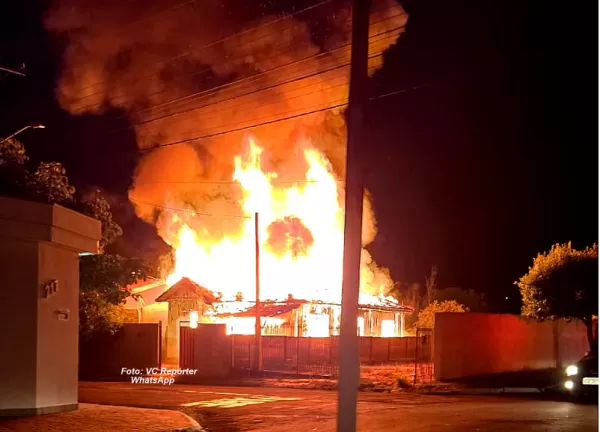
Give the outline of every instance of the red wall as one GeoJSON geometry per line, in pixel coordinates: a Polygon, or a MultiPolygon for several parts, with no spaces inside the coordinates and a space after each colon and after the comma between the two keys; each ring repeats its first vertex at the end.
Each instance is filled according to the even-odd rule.
{"type": "Polygon", "coordinates": [[[575,322],[569,323],[562,321],[540,323],[526,320],[516,315],[503,315],[476,313],[439,313],[435,315],[434,348],[435,376],[439,381],[530,369],[537,370],[561,367],[582,357],[587,349],[587,341],[584,325],[575,322]]]}

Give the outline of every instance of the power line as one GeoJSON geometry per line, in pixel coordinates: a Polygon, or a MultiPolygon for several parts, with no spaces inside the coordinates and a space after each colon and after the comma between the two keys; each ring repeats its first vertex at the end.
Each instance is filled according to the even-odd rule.
{"type": "MultiPolygon", "coordinates": [[[[297,15],[316,8],[340,0],[323,0],[323,1],[287,15],[285,15],[257,26],[252,27],[242,31],[234,33],[226,37],[209,43],[195,50],[191,50],[177,55],[161,62],[156,63],[165,64],[185,56],[192,53],[197,53],[202,50],[209,48],[234,38],[248,33],[288,19],[297,16],[297,15]]],[[[81,91],[103,84],[103,81],[99,81],[81,89],[81,91]]],[[[81,98],[93,96],[100,93],[92,93],[81,98]]],[[[191,2],[190,1],[182,3],[184,5],[191,2]]]]}
{"type": "MultiPolygon", "coordinates": [[[[173,116],[183,113],[185,113],[211,105],[214,105],[260,92],[265,91],[305,79],[324,74],[334,70],[349,66],[350,62],[345,62],[340,65],[320,70],[298,77],[266,86],[259,89],[236,95],[226,99],[208,104],[195,107],[189,109],[168,114],[148,120],[140,121],[134,125],[138,125],[173,116]]],[[[204,96],[208,98],[213,95],[218,93],[219,88],[213,88],[204,92],[198,93],[194,96],[204,96]]],[[[378,37],[395,32],[403,28],[403,26],[400,26],[374,36],[374,37],[378,37]]],[[[380,56],[384,52],[377,52],[370,57],[370,59],[380,56]]],[[[384,38],[373,42],[381,42],[386,39],[384,38]]],[[[329,51],[321,54],[329,54],[334,51],[329,51]]],[[[344,48],[349,47],[351,44],[347,44],[344,48]]],[[[387,36],[389,37],[394,37],[397,35],[387,36]]],[[[188,95],[181,100],[188,98],[188,95]]],[[[156,109],[153,107],[149,109],[156,109]]],[[[312,57],[315,58],[319,55],[312,57]]]]}
{"type": "Polygon", "coordinates": [[[139,200],[130,196],[129,198],[132,202],[157,208],[165,210],[175,211],[192,214],[194,216],[206,216],[228,218],[253,219],[251,216],[235,215],[218,215],[214,214],[197,212],[193,210],[189,209],[174,208],[160,205],[139,200]]]}
{"type": "MultiPolygon", "coordinates": [[[[161,181],[139,182],[135,181],[135,186],[142,185],[166,184],[195,185],[220,185],[231,186],[241,184],[237,181],[161,181]]],[[[270,180],[269,183],[273,185],[314,184],[323,183],[323,180],[294,180],[284,181],[270,180]]],[[[344,180],[339,180],[335,179],[335,183],[344,183],[344,180]]]]}
{"type": "MultiPolygon", "coordinates": [[[[147,108],[142,108],[137,110],[129,111],[128,115],[152,110],[188,99],[195,99],[196,97],[211,96],[225,89],[251,80],[253,81],[263,77],[270,73],[309,61],[330,55],[335,52],[346,48],[350,48],[351,44],[347,43],[338,47],[288,63],[274,67],[247,77],[242,78],[208,89],[160,103],[147,108]]],[[[370,37],[374,38],[397,31],[405,27],[400,26],[393,29],[382,32],[370,37]]],[[[376,24],[392,19],[405,14],[399,14],[377,22],[376,24]]],[[[292,50],[270,57],[275,58],[281,55],[294,51],[292,50]]],[[[164,90],[147,95],[152,96],[164,92],[164,90]]],[[[295,71],[291,70],[287,75],[292,75],[295,71]]]]}
{"type": "MultiPolygon", "coordinates": [[[[214,103],[188,109],[137,123],[133,126],[139,126],[147,124],[188,113],[204,108],[229,102],[258,93],[267,91],[278,87],[318,76],[347,67],[350,63],[344,63],[344,64],[323,71],[317,72],[292,80],[287,81],[283,83],[273,85],[256,91],[252,91],[247,93],[222,100],[214,103]]],[[[315,85],[321,85],[325,82],[330,81],[334,79],[343,78],[343,76],[339,76],[316,83],[308,84],[303,87],[299,87],[294,90],[298,90],[315,85]]],[[[282,100],[283,102],[300,97],[308,96],[317,92],[312,92],[282,100]]],[[[222,112],[228,108],[222,108],[215,111],[209,111],[202,114],[212,114],[222,112]]],[[[242,104],[235,107],[238,109],[248,105],[246,104],[242,104]]],[[[261,102],[254,99],[248,102],[254,103],[261,102]]],[[[261,107],[267,106],[271,104],[261,105],[261,107]]],[[[340,87],[338,86],[334,86],[330,88],[340,87]]],[[[275,103],[281,103],[279,101],[275,103]]]]}
{"type": "Polygon", "coordinates": [[[248,126],[228,130],[220,132],[196,137],[162,144],[147,148],[137,150],[140,152],[145,152],[154,150],[160,148],[183,144],[216,137],[236,132],[253,129],[275,123],[301,117],[318,113],[342,107],[347,105],[347,98],[335,101],[334,100],[334,105],[332,105],[306,112],[292,115],[248,126]]]}
{"type": "MultiPolygon", "coordinates": [[[[261,108],[288,103],[292,100],[307,97],[315,94],[333,90],[337,88],[346,88],[348,84],[347,82],[343,82],[343,83],[331,86],[327,88],[321,88],[315,91],[310,92],[287,98],[270,103],[259,104],[256,108],[261,108]]],[[[248,109],[254,108],[249,106],[261,101],[253,99],[244,104],[239,105],[235,107],[238,110],[245,107],[248,109]]],[[[301,87],[300,89],[312,86],[322,86],[324,82],[331,81],[335,79],[344,78],[342,77],[336,77],[301,87]]],[[[223,107],[223,108],[208,112],[204,114],[216,114],[222,112],[224,112],[232,108],[223,107]]],[[[178,113],[177,115],[188,113],[201,108],[192,108],[178,113]]],[[[236,98],[231,98],[220,102],[208,105],[206,106],[222,104],[228,102],[236,98]]],[[[220,125],[206,130],[220,129],[233,125],[220,125]]],[[[252,121],[250,118],[233,124],[234,126],[252,121]]],[[[348,66],[348,64],[345,64],[332,69],[333,70],[348,66]]],[[[147,124],[162,119],[153,119],[145,123],[147,124]]],[[[369,58],[373,59],[380,56],[383,54],[378,54],[369,58]]],[[[269,115],[261,118],[267,118],[272,117],[272,115],[269,115]]],[[[179,121],[187,120],[185,117],[179,121]]],[[[338,101],[346,100],[347,96],[343,99],[338,101]]],[[[321,73],[317,73],[316,75],[321,75],[321,73]]],[[[300,79],[292,81],[290,82],[298,81],[300,79]]],[[[173,122],[169,125],[172,126],[173,122]]],[[[172,116],[166,116],[167,118],[172,116]]],[[[294,112],[299,110],[295,110],[294,112]]]]}
{"type": "MultiPolygon", "coordinates": [[[[324,92],[339,88],[347,87],[347,82],[345,82],[324,88],[323,84],[336,80],[344,79],[344,75],[336,76],[314,83],[307,84],[297,88],[294,91],[306,89],[310,87],[319,86],[317,90],[301,94],[267,103],[272,96],[268,94],[263,98],[254,98],[235,106],[236,110],[259,108],[263,108],[284,103],[288,103],[294,100],[307,97],[315,94],[324,92]]],[[[204,108],[226,104],[240,98],[265,91],[271,88],[255,92],[251,92],[243,96],[230,98],[213,104],[192,108],[169,115],[146,121],[135,125],[140,126],[169,118],[186,114],[204,108]]],[[[211,118],[218,118],[220,113],[226,112],[232,108],[225,106],[209,111],[201,111],[204,121],[210,121],[211,118]],[[203,116],[210,115],[208,118],[203,116]]],[[[322,73],[316,73],[302,78],[288,82],[288,84],[309,78],[322,75],[322,73]]],[[[326,71],[329,72],[341,69],[349,65],[345,64],[326,71]]],[[[180,121],[185,121],[186,118],[170,121],[170,126],[180,121]]],[[[279,87],[275,85],[273,88],[279,87]]]]}
{"type": "MultiPolygon", "coordinates": [[[[234,100],[270,90],[272,89],[317,76],[323,76],[328,73],[348,67],[350,63],[345,63],[328,69],[322,70],[290,80],[238,95],[215,102],[191,108],[141,122],[108,132],[112,134],[122,131],[131,129],[138,126],[185,114],[208,107],[226,104],[234,100]]],[[[302,94],[289,98],[279,100],[272,103],[260,104],[263,99],[253,99],[234,108],[238,110],[245,107],[252,108],[248,105],[255,105],[259,102],[261,108],[272,105],[277,105],[288,102],[293,99],[303,98],[314,94],[332,90],[332,89],[347,86],[347,82],[326,88],[321,88],[316,91],[302,94]]],[[[342,78],[344,76],[336,76],[314,83],[310,83],[294,89],[296,91],[313,86],[323,86],[324,83],[342,78]]],[[[201,113],[204,115],[216,114],[231,109],[226,106],[201,113]]],[[[372,59],[382,56],[382,52],[368,57],[372,59]]],[[[383,33],[378,36],[398,30],[403,27],[399,27],[383,33]]],[[[171,122],[170,126],[179,121],[184,121],[188,119],[183,118],[182,119],[171,122]]],[[[213,129],[226,127],[228,125],[223,125],[213,129]]],[[[268,94],[267,97],[272,97],[268,94]]]]}
{"type": "MultiPolygon", "coordinates": [[[[333,104],[325,107],[317,108],[307,112],[292,114],[288,116],[253,124],[248,126],[240,127],[219,132],[181,140],[157,145],[147,148],[135,150],[138,153],[150,152],[163,147],[169,147],[213,138],[231,133],[255,129],[264,126],[276,123],[306,116],[334,109],[341,108],[347,105],[347,97],[333,102],[333,104]]],[[[394,94],[398,94],[428,86],[426,84],[418,86],[415,86],[411,88],[398,90],[393,92],[371,98],[372,101],[380,98],[389,96],[394,94]]]]}
{"type": "MultiPolygon", "coordinates": [[[[257,107],[263,108],[274,105],[288,103],[292,100],[310,96],[321,92],[328,91],[333,89],[347,86],[347,83],[343,83],[325,88],[321,88],[315,91],[310,92],[268,103],[263,99],[257,98],[247,101],[234,107],[238,110],[245,108],[250,109],[255,107],[250,105],[258,105],[257,107]]],[[[204,108],[226,104],[236,99],[258,93],[262,92],[269,89],[261,89],[261,90],[250,92],[244,95],[225,99],[221,101],[199,107],[192,108],[179,112],[132,125],[110,132],[114,133],[134,128],[134,127],[159,121],[164,119],[189,113],[204,108]]],[[[220,114],[233,108],[226,106],[201,113],[204,116],[209,115],[209,118],[204,117],[204,121],[208,121],[211,118],[218,118],[220,114]]],[[[342,78],[344,76],[337,76],[318,82],[305,85],[294,90],[305,89],[312,86],[321,86],[325,83],[342,78]]],[[[185,117],[180,119],[171,121],[169,127],[178,122],[187,120],[185,117]]],[[[330,72],[348,66],[345,64],[324,72],[330,72]]],[[[211,129],[220,129],[229,125],[220,125],[211,129]]],[[[307,76],[300,79],[290,81],[289,83],[308,78],[307,76]]],[[[317,76],[322,74],[318,73],[316,74],[311,74],[311,76],[317,76]]],[[[239,124],[252,120],[246,120],[235,124],[239,124]]],[[[267,99],[272,96],[267,95],[267,99]]]]}
{"type": "Polygon", "coordinates": [[[423,85],[418,85],[408,88],[401,89],[387,93],[375,96],[369,98],[370,101],[376,100],[391,96],[408,92],[429,86],[429,84],[421,84],[423,85]]]}
{"type": "MultiPolygon", "coordinates": [[[[329,2],[327,1],[302,10],[298,11],[293,14],[265,23],[260,26],[250,28],[241,32],[234,34],[222,39],[213,42],[194,51],[188,51],[180,54],[169,59],[154,63],[160,65],[169,63],[174,60],[184,57],[191,53],[196,53],[204,49],[240,35],[284,20],[292,17],[305,11],[329,2]]],[[[96,86],[102,85],[105,81],[98,81],[79,90],[83,91],[96,86]]],[[[398,5],[372,12],[372,15],[398,8],[400,7],[398,5]]],[[[214,67],[210,66],[199,71],[193,72],[189,77],[198,75],[205,71],[209,71],[214,67]]],[[[408,15],[404,12],[401,13],[377,22],[371,24],[374,25],[387,20],[395,18],[399,16],[408,15]]],[[[103,93],[101,90],[81,97],[76,100],[80,100],[103,93]]],[[[268,36],[268,34],[250,42],[252,44],[268,36]]],[[[163,90],[153,93],[158,94],[165,92],[167,90],[163,90]]],[[[229,64],[230,62],[223,63],[217,66],[221,66],[229,64]]],[[[352,20],[351,19],[345,24],[350,24],[352,20]]],[[[145,76],[147,77],[151,77],[151,73],[145,76]]]]}
{"type": "MultiPolygon", "coordinates": [[[[248,77],[241,78],[232,82],[228,83],[192,94],[173,99],[160,103],[148,108],[142,108],[127,112],[123,117],[130,116],[134,114],[155,109],[164,106],[198,96],[202,96],[205,94],[210,95],[220,88],[224,88],[246,80],[255,79],[282,68],[288,67],[297,63],[305,62],[350,46],[352,44],[348,43],[327,51],[292,62],[263,71],[248,77]]],[[[181,80],[195,76],[212,70],[216,65],[213,65],[179,78],[181,80]]],[[[375,22],[371,25],[379,24],[407,14],[403,12],[375,22]]],[[[276,54],[261,61],[267,61],[293,52],[295,50],[289,50],[282,53],[276,54]]],[[[104,93],[102,90],[97,92],[82,96],[75,100],[80,101],[84,99],[104,93]]],[[[147,97],[156,96],[169,90],[163,89],[144,95],[147,97]]],[[[77,108],[80,112],[96,106],[97,104],[93,103],[77,108]]],[[[242,59],[241,58],[237,58],[216,66],[223,66],[237,62],[242,59]]],[[[395,29],[371,36],[371,38],[403,28],[405,26],[400,26],[395,29]]],[[[119,103],[119,99],[125,100],[126,96],[117,97],[113,102],[119,103]]],[[[375,13],[384,12],[393,9],[397,7],[391,7],[375,13]]],[[[266,37],[266,35],[256,40],[249,42],[252,44],[266,37]]],[[[80,90],[80,92],[92,87],[88,86],[80,90]]],[[[149,79],[152,75],[146,75],[149,79]]],[[[95,84],[100,85],[104,81],[95,84]]],[[[167,61],[159,63],[166,63],[167,61]]]]}
{"type": "Polygon", "coordinates": [[[165,9],[157,11],[147,16],[143,16],[130,22],[121,24],[122,27],[126,26],[128,27],[133,25],[150,19],[163,14],[167,12],[181,8],[189,4],[195,3],[195,0],[186,0],[179,3],[177,3],[165,9]]]}

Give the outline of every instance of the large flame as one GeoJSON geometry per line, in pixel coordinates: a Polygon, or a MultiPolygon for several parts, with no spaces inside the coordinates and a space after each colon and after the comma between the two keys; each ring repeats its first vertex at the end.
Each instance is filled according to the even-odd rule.
{"type": "MultiPolygon", "coordinates": [[[[206,230],[193,229],[191,222],[194,218],[211,217],[231,218],[235,215],[198,215],[172,212],[171,223],[163,225],[161,236],[175,248],[176,267],[167,280],[169,286],[183,277],[187,277],[215,292],[222,294],[222,299],[233,301],[241,294],[244,300],[255,301],[255,214],[258,213],[258,232],[260,256],[260,300],[286,300],[290,294],[293,298],[340,304],[341,298],[344,227],[343,188],[337,179],[328,160],[306,140],[299,143],[299,154],[307,168],[304,179],[291,183],[279,182],[277,174],[264,169],[263,150],[254,137],[248,136],[242,153],[234,158],[235,169],[232,180],[239,184],[243,192],[240,202],[244,215],[240,216],[239,231],[233,235],[225,235],[216,241],[206,230]]],[[[363,250],[363,262],[361,268],[361,303],[372,304],[381,302],[391,281],[386,273],[375,275],[367,252],[363,250]]]]}

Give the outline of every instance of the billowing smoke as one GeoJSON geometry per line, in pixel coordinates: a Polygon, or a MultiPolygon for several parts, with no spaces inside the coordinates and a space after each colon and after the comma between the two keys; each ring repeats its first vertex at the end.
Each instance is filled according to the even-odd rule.
{"type": "MultiPolygon", "coordinates": [[[[223,215],[240,214],[241,189],[231,182],[234,156],[240,152],[247,126],[265,123],[252,131],[265,150],[280,181],[296,181],[305,177],[306,167],[294,144],[299,137],[306,137],[329,159],[339,179],[344,179],[345,127],[342,110],[325,111],[326,107],[342,105],[347,101],[349,72],[351,24],[351,0],[296,2],[295,16],[262,14],[267,6],[251,0],[152,1],[146,2],[115,0],[55,0],[55,6],[46,14],[45,27],[66,42],[62,73],[57,84],[57,96],[63,108],[74,114],[101,113],[109,108],[119,108],[129,117],[140,149],[148,150],[138,165],[130,195],[138,216],[156,225],[159,233],[169,244],[166,227],[172,217],[168,209],[189,209],[206,214],[223,215]]],[[[369,64],[371,73],[382,65],[382,52],[398,40],[408,16],[394,0],[375,0],[372,8],[370,32],[369,64]]],[[[198,227],[216,239],[241,227],[235,218],[205,218],[197,220],[198,227]]],[[[364,245],[375,238],[376,224],[367,193],[363,231],[364,245]]],[[[298,254],[311,245],[309,235],[296,226],[298,254]]]]}

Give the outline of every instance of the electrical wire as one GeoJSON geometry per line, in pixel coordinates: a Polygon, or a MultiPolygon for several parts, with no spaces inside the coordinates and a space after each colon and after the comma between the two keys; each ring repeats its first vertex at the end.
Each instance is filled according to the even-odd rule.
{"type": "MultiPolygon", "coordinates": [[[[318,71],[307,75],[263,88],[238,95],[215,102],[191,108],[148,120],[146,120],[121,128],[108,132],[110,134],[132,129],[136,126],[138,126],[185,114],[208,107],[212,105],[216,106],[226,104],[234,100],[273,89],[296,82],[318,76],[323,76],[330,72],[349,67],[350,63],[348,62],[332,68],[318,71]]],[[[314,83],[310,83],[294,89],[296,91],[313,86],[319,86],[319,90],[284,99],[270,103],[264,104],[262,99],[258,99],[254,98],[247,102],[236,106],[235,109],[239,110],[243,108],[253,108],[249,105],[255,105],[258,103],[261,108],[272,105],[277,105],[286,103],[293,99],[303,98],[314,94],[332,90],[332,89],[347,86],[347,82],[327,88],[322,88],[323,84],[335,80],[342,78],[344,76],[336,76],[314,83]]],[[[202,112],[203,116],[220,113],[232,109],[228,106],[213,110],[202,112]]],[[[399,27],[385,32],[376,36],[380,36],[387,33],[392,33],[403,27],[399,27]]],[[[370,60],[382,56],[383,52],[369,56],[370,60]]],[[[171,126],[179,120],[169,122],[171,126]]],[[[210,118],[203,117],[203,121],[208,121],[210,118]]],[[[185,117],[178,121],[188,120],[185,117]]],[[[227,127],[224,124],[218,128],[227,127]]],[[[371,71],[375,67],[370,67],[371,71]]]]}
{"type": "MultiPolygon", "coordinates": [[[[239,182],[235,181],[158,181],[140,182],[136,181],[135,186],[142,185],[167,184],[192,185],[212,185],[210,186],[219,185],[229,186],[232,185],[239,185],[239,182]]],[[[273,185],[284,185],[307,184],[315,184],[322,183],[322,180],[289,180],[284,181],[270,180],[269,183],[273,185]]],[[[338,183],[344,183],[344,180],[334,180],[338,183]]]]}
{"type": "MultiPolygon", "coordinates": [[[[158,64],[165,64],[190,54],[197,53],[202,50],[209,48],[232,39],[254,31],[296,16],[300,14],[339,0],[323,0],[323,1],[287,15],[282,16],[261,24],[232,34],[228,36],[209,43],[197,49],[188,51],[157,63],[158,64]]],[[[98,86],[103,84],[103,81],[99,81],[82,88],[81,91],[98,86]]],[[[194,1],[186,1],[180,5],[185,5],[194,1]]],[[[91,94],[84,97],[89,97],[96,94],[91,94]]],[[[174,9],[179,6],[176,6],[167,10],[174,9]]]]}
{"type": "Polygon", "coordinates": [[[372,101],[384,98],[391,96],[400,94],[412,91],[429,86],[429,84],[420,84],[422,85],[418,85],[407,88],[401,89],[387,93],[375,96],[369,98],[370,101],[372,101]]]}
{"type": "Polygon", "coordinates": [[[343,107],[347,105],[347,98],[332,102],[334,104],[320,108],[316,108],[311,111],[302,113],[292,114],[288,116],[277,119],[266,121],[243,127],[240,127],[216,133],[209,134],[192,138],[171,142],[137,150],[139,152],[146,152],[155,150],[160,148],[189,143],[202,140],[213,138],[231,133],[249,130],[283,121],[301,117],[318,113],[334,109],[343,107]]]}
{"type": "MultiPolygon", "coordinates": [[[[147,123],[156,120],[173,116],[178,114],[187,112],[202,108],[206,106],[223,102],[260,92],[272,89],[298,81],[316,76],[326,74],[327,72],[349,66],[350,62],[348,61],[334,67],[323,69],[295,78],[269,85],[259,89],[236,95],[222,101],[215,102],[186,110],[168,114],[149,120],[144,120],[134,124],[137,125],[147,123]]],[[[391,33],[392,35],[387,38],[397,37],[393,33],[403,28],[403,26],[401,26],[376,35],[377,37],[384,36],[391,33]]],[[[195,95],[205,96],[206,99],[220,92],[218,89],[214,88],[207,91],[205,95],[197,94],[195,95]]],[[[383,51],[373,54],[370,59],[377,57],[383,54],[383,51]]],[[[381,42],[386,38],[375,41],[371,41],[374,43],[381,42]]],[[[332,51],[330,51],[321,54],[328,54],[332,51]]],[[[345,47],[351,47],[348,43],[345,47]]],[[[182,99],[188,98],[190,96],[187,96],[182,99]]]]}
{"type": "MultiPolygon", "coordinates": [[[[314,91],[287,98],[270,103],[260,103],[260,100],[252,99],[247,103],[235,106],[235,110],[239,110],[243,108],[249,110],[253,108],[263,108],[275,105],[287,104],[294,100],[307,97],[319,93],[327,92],[337,88],[347,88],[348,84],[347,82],[331,86],[326,88],[322,88],[323,83],[344,77],[335,77],[327,80],[307,85],[301,88],[306,88],[312,86],[318,86],[319,88],[314,91]],[[256,107],[252,107],[248,105],[260,104],[256,107]]],[[[252,119],[248,119],[233,124],[216,126],[205,130],[209,131],[242,124],[252,121],[252,119]]],[[[202,114],[216,114],[216,117],[220,117],[218,113],[222,113],[231,109],[232,108],[226,107],[202,114]]],[[[177,114],[181,114],[191,112],[196,110],[199,108],[193,108],[177,114]]],[[[211,117],[207,118],[203,116],[203,121],[210,121],[211,117]]],[[[346,97],[335,102],[343,101],[347,100],[347,95],[346,97]]],[[[214,104],[216,105],[231,101],[230,100],[225,101],[214,104]]],[[[177,121],[169,123],[169,127],[178,122],[177,121]]],[[[371,59],[383,55],[381,54],[377,54],[379,55],[370,57],[371,59]]],[[[349,64],[346,65],[338,66],[338,68],[349,66],[349,64]]],[[[260,118],[261,119],[272,117],[273,115],[260,118]]],[[[304,109],[302,107],[292,112],[304,109]]],[[[187,120],[188,119],[184,118],[178,121],[187,120]]],[[[141,139],[146,136],[140,135],[141,139]]]]}
{"type": "Polygon", "coordinates": [[[189,209],[185,209],[169,207],[143,201],[139,200],[136,198],[130,196],[129,199],[133,202],[141,205],[145,205],[165,210],[175,211],[192,214],[194,216],[207,216],[225,218],[253,219],[251,216],[237,215],[219,215],[207,213],[197,212],[193,210],[189,209]]]}
{"type": "MultiPolygon", "coordinates": [[[[147,108],[142,108],[135,110],[129,111],[127,115],[131,116],[137,113],[154,110],[158,108],[166,106],[189,99],[193,99],[203,97],[209,97],[226,89],[250,81],[255,81],[270,73],[296,65],[323,57],[329,56],[337,51],[350,48],[352,43],[347,43],[340,46],[321,53],[268,69],[250,76],[241,78],[215,87],[163,102],[159,103],[147,108]]],[[[400,26],[369,37],[370,39],[400,30],[405,26],[400,26]]],[[[166,91],[162,90],[148,95],[149,97],[166,91]]],[[[285,77],[292,75],[295,71],[293,70],[287,73],[285,77]]],[[[378,22],[386,21],[396,17],[394,16],[378,22]]],[[[372,42],[381,42],[381,40],[377,40],[372,42]]],[[[289,50],[287,53],[293,52],[289,50]]],[[[89,108],[89,105],[84,108],[89,108]]]]}
{"type": "MultiPolygon", "coordinates": [[[[241,78],[232,82],[228,83],[192,94],[162,102],[151,107],[129,111],[125,116],[131,116],[137,113],[151,110],[197,96],[201,96],[207,93],[216,92],[219,88],[224,88],[243,81],[257,78],[266,74],[282,68],[288,67],[296,63],[302,63],[341,49],[351,47],[350,42],[343,45],[315,55],[282,65],[258,73],[248,77],[241,78]]],[[[177,79],[180,80],[189,78],[212,70],[215,66],[213,65],[177,79]]],[[[383,19],[370,24],[373,26],[396,18],[400,16],[406,15],[406,13],[403,12],[383,19]]],[[[261,61],[266,61],[289,54],[297,49],[296,49],[276,54],[261,61]]],[[[79,102],[84,99],[104,93],[103,90],[74,99],[79,102]]],[[[168,89],[162,89],[146,95],[146,97],[150,97],[159,95],[168,91],[168,89]]],[[[98,105],[95,103],[90,104],[78,107],[78,111],[84,111],[98,105]]],[[[216,66],[227,66],[243,59],[244,58],[238,58],[216,66]]],[[[386,12],[395,8],[394,6],[377,12],[386,12]]],[[[80,92],[92,87],[88,86],[80,90],[80,92]]],[[[119,103],[119,96],[113,102],[119,103]]],[[[403,25],[393,30],[403,29],[403,25]]],[[[370,38],[379,36],[380,34],[370,36],[370,38]]],[[[104,83],[102,81],[96,84],[99,85],[104,83]]],[[[121,96],[124,100],[127,96],[121,96]]],[[[251,41],[252,44],[258,41],[251,41]]],[[[262,36],[259,40],[267,36],[262,36]]],[[[151,77],[150,74],[145,77],[151,77]]],[[[162,64],[162,62],[156,64],[162,64]]],[[[384,33],[392,32],[390,31],[384,33]]]]}
{"type": "MultiPolygon", "coordinates": [[[[334,109],[345,107],[347,104],[347,98],[339,100],[330,105],[319,108],[315,108],[310,111],[302,113],[297,113],[293,114],[294,111],[283,114],[291,114],[288,116],[276,119],[266,121],[242,127],[227,130],[215,133],[207,134],[200,136],[162,144],[158,144],[151,147],[133,150],[137,153],[146,153],[165,147],[169,147],[177,145],[186,144],[202,140],[210,139],[231,133],[255,129],[264,126],[280,122],[311,115],[334,109]]],[[[399,90],[382,95],[381,97],[386,97],[394,94],[398,94],[428,86],[428,84],[424,84],[406,89],[399,90]]],[[[374,100],[381,98],[379,97],[374,97],[369,99],[374,100]]]]}

